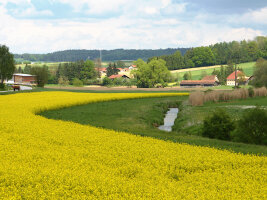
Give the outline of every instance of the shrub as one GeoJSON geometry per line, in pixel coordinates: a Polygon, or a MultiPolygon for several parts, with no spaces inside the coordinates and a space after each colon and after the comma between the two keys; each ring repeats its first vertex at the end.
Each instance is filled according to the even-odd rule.
{"type": "Polygon", "coordinates": [[[6,85],[3,83],[4,84],[0,83],[0,90],[6,90],[6,85]]]}
{"type": "Polygon", "coordinates": [[[237,123],[237,128],[233,136],[235,141],[241,141],[239,142],[258,144],[262,144],[266,145],[267,143],[267,114],[266,110],[262,109],[258,108],[246,110],[241,118],[237,123]]]}
{"type": "Polygon", "coordinates": [[[74,86],[79,87],[83,86],[83,82],[77,78],[74,78],[72,82],[72,83],[74,86]]]}
{"type": "Polygon", "coordinates": [[[102,81],[102,85],[104,86],[111,85],[112,84],[112,80],[107,77],[104,77],[102,81]]]}
{"type": "Polygon", "coordinates": [[[122,78],[116,78],[113,80],[113,84],[117,86],[119,86],[123,85],[123,83],[124,79],[122,78]]]}
{"type": "Polygon", "coordinates": [[[219,109],[213,113],[213,115],[206,118],[204,120],[202,131],[202,136],[206,137],[219,139],[226,140],[230,140],[230,135],[231,131],[233,131],[235,127],[233,122],[230,117],[224,110],[219,109]]]}
{"type": "Polygon", "coordinates": [[[249,87],[248,90],[249,97],[253,97],[254,95],[254,91],[252,87],[249,87]]]}
{"type": "Polygon", "coordinates": [[[100,79],[84,79],[82,80],[84,85],[100,85],[101,83],[100,79]]]}
{"type": "Polygon", "coordinates": [[[58,79],[58,84],[61,86],[65,86],[69,84],[69,82],[68,78],[64,76],[60,76],[58,79]]]}

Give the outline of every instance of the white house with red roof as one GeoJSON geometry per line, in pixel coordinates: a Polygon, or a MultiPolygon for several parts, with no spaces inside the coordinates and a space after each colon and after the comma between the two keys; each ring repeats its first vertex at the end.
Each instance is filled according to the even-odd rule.
{"type": "Polygon", "coordinates": [[[131,65],[129,68],[130,71],[134,69],[137,69],[137,66],[135,65],[131,65]]]}
{"type": "MultiPolygon", "coordinates": [[[[236,70],[236,78],[237,82],[236,86],[237,85],[240,83],[240,79],[244,79],[243,82],[246,82],[249,78],[250,77],[246,77],[244,73],[242,71],[238,70],[236,70]]],[[[227,78],[227,83],[226,81],[227,86],[235,86],[235,70],[234,72],[230,74],[227,78]]]]}
{"type": "Polygon", "coordinates": [[[107,78],[112,79],[121,78],[125,78],[129,79],[130,77],[124,74],[119,74],[115,75],[111,75],[110,77],[107,78]]]}

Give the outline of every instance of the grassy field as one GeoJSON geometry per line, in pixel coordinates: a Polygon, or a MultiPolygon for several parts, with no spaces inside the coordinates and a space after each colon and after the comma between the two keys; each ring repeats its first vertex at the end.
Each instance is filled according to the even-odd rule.
{"type": "MultiPolygon", "coordinates": [[[[54,62],[48,63],[38,62],[36,63],[28,64],[30,66],[41,66],[46,65],[51,69],[57,68],[60,63],[63,64],[68,62],[54,62]]],[[[20,66],[23,70],[26,65],[26,64],[25,64],[17,64],[16,66],[18,69],[20,66]]]]}
{"type": "Polygon", "coordinates": [[[251,98],[244,100],[237,100],[229,102],[216,102],[218,103],[208,102],[206,103],[202,106],[196,106],[194,107],[187,105],[187,102],[184,102],[184,103],[181,108],[182,108],[180,114],[180,120],[176,120],[174,127],[174,130],[177,131],[183,130],[184,133],[196,135],[200,135],[199,129],[200,130],[203,119],[211,114],[219,108],[223,109],[224,110],[230,115],[232,119],[236,120],[240,118],[243,113],[246,112],[246,106],[262,106],[267,107],[267,97],[257,97],[255,98],[251,98]]]}
{"type": "MultiPolygon", "coordinates": [[[[179,70],[175,70],[171,71],[173,73],[178,75],[180,79],[182,79],[185,73],[190,71],[192,75],[192,80],[199,80],[203,71],[207,72],[208,75],[211,75],[214,69],[220,69],[220,66],[216,65],[218,66],[213,66],[197,68],[183,69],[179,70]]],[[[248,63],[242,63],[237,65],[237,67],[239,67],[243,69],[245,74],[248,76],[249,76],[253,75],[253,71],[255,64],[255,62],[250,62],[248,63]]]]}
{"type": "MultiPolygon", "coordinates": [[[[163,98],[135,99],[127,100],[104,102],[72,107],[63,109],[44,112],[40,115],[50,118],[75,122],[87,125],[92,125],[109,129],[128,132],[134,134],[166,140],[170,140],[174,142],[186,143],[203,146],[209,146],[217,148],[231,150],[236,152],[262,154],[267,155],[267,148],[263,146],[238,143],[205,138],[200,136],[196,133],[196,127],[189,127],[184,127],[186,123],[202,119],[213,110],[216,109],[217,104],[213,105],[209,104],[202,107],[193,107],[185,105],[188,97],[165,97],[163,98]],[[161,131],[156,128],[157,125],[163,124],[164,113],[166,112],[168,105],[178,105],[182,110],[175,124],[174,131],[169,133],[161,131]]],[[[231,105],[239,104],[254,104],[256,103],[263,104],[267,98],[263,99],[259,98],[254,100],[232,102],[231,105]]],[[[236,108],[231,114],[236,114],[236,108]]],[[[226,106],[222,102],[221,107],[226,106]]]]}

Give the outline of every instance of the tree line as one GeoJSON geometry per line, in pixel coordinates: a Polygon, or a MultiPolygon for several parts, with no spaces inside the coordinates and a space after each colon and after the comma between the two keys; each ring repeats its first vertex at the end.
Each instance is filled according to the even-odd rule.
{"type": "MultiPolygon", "coordinates": [[[[75,62],[81,60],[88,60],[86,59],[94,60],[100,57],[100,51],[98,50],[66,50],[62,51],[59,51],[51,53],[43,54],[27,54],[29,53],[21,54],[14,54],[15,59],[19,59],[31,61],[36,62],[36,61],[53,62],[75,62]]],[[[102,61],[107,61],[128,60],[136,60],[140,58],[144,60],[146,60],[151,57],[155,56],[166,55],[172,54],[178,50],[183,54],[189,49],[187,48],[170,48],[166,49],[155,49],[157,50],[147,49],[142,50],[134,49],[123,49],[107,50],[103,50],[101,51],[102,55],[102,61]]]]}
{"type": "Polygon", "coordinates": [[[221,65],[226,64],[230,62],[233,63],[241,63],[255,61],[260,58],[267,59],[267,37],[262,36],[258,36],[253,40],[245,40],[238,42],[237,41],[216,43],[216,44],[208,46],[198,47],[192,48],[186,51],[184,55],[181,52],[177,51],[173,54],[169,55],[155,56],[148,59],[148,62],[154,59],[162,59],[166,61],[166,64],[169,70],[175,70],[180,69],[197,67],[215,65],[221,65]]]}

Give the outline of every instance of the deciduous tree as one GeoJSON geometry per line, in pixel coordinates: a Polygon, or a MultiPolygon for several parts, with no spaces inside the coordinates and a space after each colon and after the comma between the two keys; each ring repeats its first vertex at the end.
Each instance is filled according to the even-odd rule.
{"type": "Polygon", "coordinates": [[[4,83],[3,85],[4,80],[9,79],[11,79],[13,74],[15,70],[15,63],[13,54],[9,52],[9,48],[8,47],[4,45],[0,45],[0,77],[1,83],[0,81],[0,86],[4,87],[4,83]]]}

